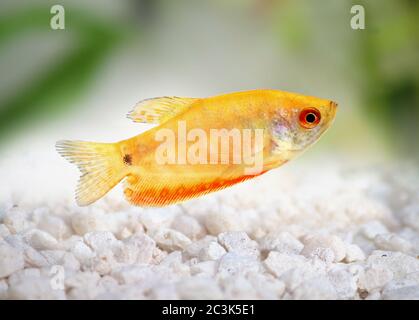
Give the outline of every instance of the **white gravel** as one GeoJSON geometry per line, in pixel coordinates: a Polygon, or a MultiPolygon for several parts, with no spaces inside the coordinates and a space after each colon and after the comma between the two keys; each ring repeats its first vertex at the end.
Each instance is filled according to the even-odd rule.
{"type": "Polygon", "coordinates": [[[129,206],[123,199],[119,191],[112,193],[98,203],[86,208],[78,208],[68,194],[53,201],[26,200],[13,190],[8,194],[3,193],[0,205],[0,299],[419,299],[419,178],[413,171],[392,167],[370,170],[357,168],[352,170],[336,165],[312,163],[274,171],[255,180],[215,194],[180,205],[165,208],[147,209],[129,206]]]}

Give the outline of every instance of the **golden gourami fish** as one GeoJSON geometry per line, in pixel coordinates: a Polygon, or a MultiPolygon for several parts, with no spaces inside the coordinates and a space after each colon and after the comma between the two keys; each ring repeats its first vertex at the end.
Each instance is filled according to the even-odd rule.
{"type": "Polygon", "coordinates": [[[225,188],[260,175],[285,163],[314,143],[331,124],[335,117],[337,104],[330,100],[275,90],[253,90],[203,98],[162,97],[144,100],[138,103],[127,116],[136,122],[158,124],[154,128],[131,138],[114,143],[101,143],[77,141],[57,141],[57,149],[60,154],[78,166],[82,174],[80,178],[76,194],[77,203],[81,206],[89,205],[105,195],[112,188],[125,178],[124,193],[127,200],[134,205],[145,206],[164,206],[180,202],[225,188]]]}

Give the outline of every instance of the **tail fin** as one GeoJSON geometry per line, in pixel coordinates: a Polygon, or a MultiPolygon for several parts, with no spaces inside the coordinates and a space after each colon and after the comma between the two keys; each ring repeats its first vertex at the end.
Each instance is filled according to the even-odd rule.
{"type": "Polygon", "coordinates": [[[117,143],[100,143],[77,141],[57,141],[56,148],[60,154],[72,163],[77,165],[82,174],[80,178],[76,192],[76,201],[79,206],[86,206],[98,200],[122,180],[126,174],[122,157],[117,143]]]}

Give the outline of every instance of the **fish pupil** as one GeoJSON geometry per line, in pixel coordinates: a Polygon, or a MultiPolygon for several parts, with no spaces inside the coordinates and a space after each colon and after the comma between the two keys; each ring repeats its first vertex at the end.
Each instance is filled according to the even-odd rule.
{"type": "Polygon", "coordinates": [[[305,119],[307,123],[314,123],[316,120],[316,115],[313,113],[309,113],[307,114],[305,119]]]}

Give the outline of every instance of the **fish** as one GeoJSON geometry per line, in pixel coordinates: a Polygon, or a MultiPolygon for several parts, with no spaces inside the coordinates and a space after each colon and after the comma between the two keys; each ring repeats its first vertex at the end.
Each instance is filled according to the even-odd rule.
{"type": "Polygon", "coordinates": [[[166,96],[142,100],[126,116],[135,122],[153,124],[152,128],[133,137],[113,143],[61,140],[56,143],[56,149],[64,158],[77,165],[81,173],[76,192],[76,201],[79,206],[87,206],[101,198],[122,181],[124,196],[130,204],[145,207],[161,207],[179,203],[217,191],[257,177],[291,160],[315,143],[332,124],[337,110],[337,103],[331,100],[273,89],[259,89],[229,93],[205,98],[193,98],[166,96]]]}

